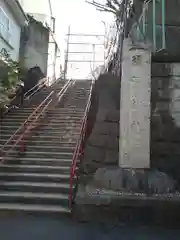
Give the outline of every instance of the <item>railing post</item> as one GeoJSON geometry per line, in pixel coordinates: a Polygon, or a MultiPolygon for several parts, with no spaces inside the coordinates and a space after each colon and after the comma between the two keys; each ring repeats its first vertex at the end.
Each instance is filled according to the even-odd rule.
{"type": "Polygon", "coordinates": [[[142,20],[143,30],[143,34],[145,37],[145,42],[146,40],[146,10],[144,5],[143,12],[142,20]]]}
{"type": "Polygon", "coordinates": [[[162,17],[162,48],[165,49],[166,47],[166,43],[165,28],[165,2],[166,1],[162,0],[161,1],[162,6],[161,4],[162,9],[162,13],[161,11],[162,17]]]}
{"type": "Polygon", "coordinates": [[[26,128],[26,126],[25,128],[26,124],[24,122],[23,133],[21,141],[20,149],[20,153],[23,153],[25,149],[24,142],[24,136],[26,128]]]}
{"type": "Polygon", "coordinates": [[[153,49],[155,53],[156,51],[156,0],[153,0],[153,49]]]}

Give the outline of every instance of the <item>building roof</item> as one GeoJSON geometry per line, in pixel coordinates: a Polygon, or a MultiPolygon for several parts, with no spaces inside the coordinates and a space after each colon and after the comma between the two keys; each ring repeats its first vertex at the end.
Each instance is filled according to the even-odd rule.
{"type": "Polygon", "coordinates": [[[27,12],[28,16],[32,16],[34,19],[35,20],[38,22],[40,22],[46,27],[48,26],[45,26],[45,22],[46,22],[47,15],[38,13],[28,13],[27,12]]]}
{"type": "Polygon", "coordinates": [[[32,14],[27,14],[28,21],[29,23],[33,23],[37,24],[42,28],[47,29],[47,31],[50,31],[48,27],[44,26],[42,22],[37,20],[32,14]]]}

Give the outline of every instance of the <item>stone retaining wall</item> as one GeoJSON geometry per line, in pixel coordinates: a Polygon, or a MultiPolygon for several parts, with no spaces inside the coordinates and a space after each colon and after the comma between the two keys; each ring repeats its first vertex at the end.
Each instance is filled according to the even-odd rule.
{"type": "Polygon", "coordinates": [[[165,171],[180,181],[180,160],[179,162],[180,154],[180,90],[180,63],[152,63],[152,81],[151,85],[152,89],[151,100],[152,107],[151,124],[151,167],[158,167],[161,171],[165,171]]]}
{"type": "Polygon", "coordinates": [[[88,173],[93,173],[100,167],[111,165],[118,165],[118,155],[119,117],[119,97],[120,87],[118,86],[120,81],[117,77],[115,77],[110,74],[105,74],[100,76],[100,77],[95,84],[93,91],[92,104],[88,118],[88,125],[84,154],[82,161],[81,171],[88,173]]]}

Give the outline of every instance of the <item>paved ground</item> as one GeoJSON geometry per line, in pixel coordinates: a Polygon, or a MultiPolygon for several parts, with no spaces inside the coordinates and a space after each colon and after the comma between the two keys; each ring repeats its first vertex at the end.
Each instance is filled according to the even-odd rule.
{"type": "Polygon", "coordinates": [[[176,240],[180,239],[180,231],[166,230],[152,228],[142,227],[115,227],[100,225],[94,225],[86,223],[78,223],[74,221],[66,219],[64,220],[48,218],[28,216],[23,216],[19,217],[0,217],[0,239],[3,240],[72,240],[111,240],[170,240],[176,240]]]}

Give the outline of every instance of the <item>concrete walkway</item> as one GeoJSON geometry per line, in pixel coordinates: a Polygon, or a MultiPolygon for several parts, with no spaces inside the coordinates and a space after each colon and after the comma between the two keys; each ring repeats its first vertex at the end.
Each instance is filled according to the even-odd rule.
{"type": "Polygon", "coordinates": [[[94,225],[86,223],[78,223],[74,221],[66,219],[62,220],[55,218],[48,218],[28,216],[15,217],[11,216],[6,217],[0,217],[0,239],[3,240],[72,240],[112,240],[173,240],[180,239],[180,231],[175,231],[156,229],[141,227],[132,227],[108,226],[97,224],[99,225],[94,225]]]}

